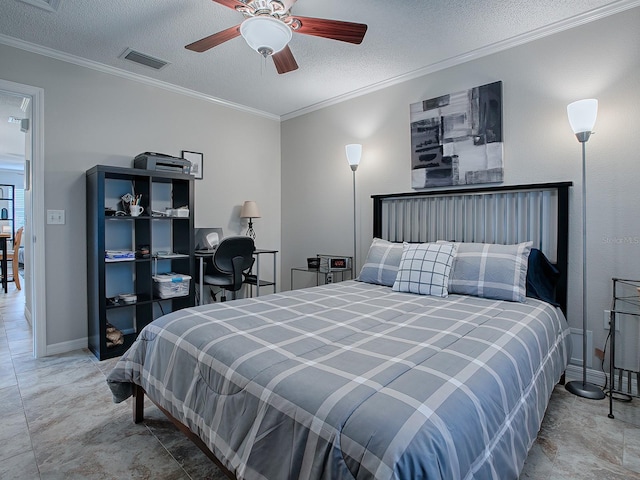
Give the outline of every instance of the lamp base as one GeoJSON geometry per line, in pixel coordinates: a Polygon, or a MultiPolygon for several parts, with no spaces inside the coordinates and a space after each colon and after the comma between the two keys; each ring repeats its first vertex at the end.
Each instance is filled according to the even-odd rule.
{"type": "Polygon", "coordinates": [[[254,229],[253,230],[252,218],[249,218],[248,229],[246,233],[246,236],[248,236],[255,240],[256,236],[254,229]]]}
{"type": "Polygon", "coordinates": [[[604,399],[605,397],[604,391],[596,385],[587,382],[577,381],[571,381],[566,384],[565,387],[567,391],[581,397],[590,399],[599,400],[604,399]]]}

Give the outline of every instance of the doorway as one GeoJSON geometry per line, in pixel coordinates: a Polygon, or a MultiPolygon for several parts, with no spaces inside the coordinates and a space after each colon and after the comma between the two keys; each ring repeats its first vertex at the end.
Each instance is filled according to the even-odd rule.
{"type": "Polygon", "coordinates": [[[24,311],[26,320],[31,323],[33,335],[33,356],[38,357],[46,356],[46,331],[44,285],[44,196],[43,191],[44,169],[42,164],[43,140],[42,130],[43,114],[43,89],[6,81],[0,79],[0,183],[12,186],[14,206],[16,213],[9,227],[14,230],[24,225],[22,240],[24,248],[22,257],[23,277],[20,282],[24,291],[24,311]]]}

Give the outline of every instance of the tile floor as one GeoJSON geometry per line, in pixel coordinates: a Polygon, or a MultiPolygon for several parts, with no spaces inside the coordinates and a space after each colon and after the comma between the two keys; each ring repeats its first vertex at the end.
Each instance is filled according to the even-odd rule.
{"type": "MultiPolygon", "coordinates": [[[[114,405],[104,377],[115,361],[98,362],[89,351],[81,350],[36,360],[32,356],[31,330],[24,317],[24,296],[10,284],[9,293],[0,296],[0,479],[209,479],[220,480],[224,478],[208,459],[150,404],[146,406],[144,424],[134,425],[131,420],[131,403],[114,405]]],[[[640,479],[640,398],[628,404],[615,403],[616,420],[607,418],[607,402],[581,399],[570,394],[562,387],[556,387],[539,435],[529,454],[521,478],[550,480],[591,479],[640,479]]]]}

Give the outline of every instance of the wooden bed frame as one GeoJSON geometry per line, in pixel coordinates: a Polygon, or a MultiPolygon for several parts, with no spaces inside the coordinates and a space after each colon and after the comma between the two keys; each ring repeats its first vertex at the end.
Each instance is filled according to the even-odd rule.
{"type": "MultiPolygon", "coordinates": [[[[215,455],[199,437],[162,407],[152,399],[148,397],[161,412],[190,440],[210,459],[214,462],[221,472],[225,474],[229,479],[236,480],[236,476],[229,470],[225,467],[215,455]]],[[[142,387],[138,385],[134,385],[133,400],[133,419],[134,423],[141,423],[144,418],[144,398],[146,393],[142,387]]]]}
{"type": "MultiPolygon", "coordinates": [[[[540,248],[560,272],[556,296],[566,317],[567,295],[569,191],[571,182],[507,186],[498,186],[379,195],[373,195],[373,236],[393,241],[425,242],[445,239],[459,241],[508,244],[531,240],[535,248],[540,248]]],[[[209,457],[228,478],[236,479],[235,475],[227,469],[199,437],[162,407],[150,398],[172,423],[209,457]]],[[[133,422],[138,423],[143,422],[145,390],[140,386],[134,385],[133,422]]]]}

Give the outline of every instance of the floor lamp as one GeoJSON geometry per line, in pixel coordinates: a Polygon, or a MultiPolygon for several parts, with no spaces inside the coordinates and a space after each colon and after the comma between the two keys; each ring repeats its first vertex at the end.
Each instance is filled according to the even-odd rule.
{"type": "Polygon", "coordinates": [[[356,189],[355,174],[361,159],[362,151],[362,144],[350,144],[345,147],[347,159],[353,174],[353,249],[352,272],[356,272],[356,247],[357,243],[356,236],[356,189]]]}
{"type": "Polygon", "coordinates": [[[582,336],[583,340],[582,363],[583,376],[581,381],[571,381],[566,384],[566,389],[570,392],[581,397],[598,400],[605,397],[603,390],[598,386],[587,382],[586,362],[587,354],[587,273],[586,236],[586,155],[585,145],[591,134],[596,120],[598,103],[597,99],[586,99],[571,103],[567,107],[567,112],[570,124],[578,140],[582,145],[582,217],[583,239],[583,269],[582,273],[583,279],[582,291],[583,309],[582,313],[583,317],[582,336]]]}

